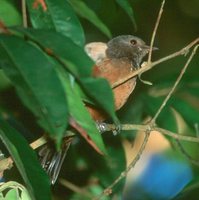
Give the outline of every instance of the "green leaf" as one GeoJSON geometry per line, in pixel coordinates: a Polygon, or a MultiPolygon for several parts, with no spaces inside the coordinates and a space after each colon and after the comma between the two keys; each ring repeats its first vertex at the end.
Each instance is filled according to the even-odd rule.
{"type": "Polygon", "coordinates": [[[39,163],[35,153],[34,152],[30,147],[24,138],[13,128],[6,122],[1,118],[0,119],[0,137],[3,142],[7,148],[13,159],[20,173],[23,178],[25,183],[27,186],[29,193],[33,200],[49,200],[51,199],[50,194],[50,187],[49,180],[46,174],[41,167],[40,163],[39,163]]]}
{"type": "Polygon", "coordinates": [[[102,78],[86,78],[81,80],[83,84],[82,87],[86,90],[87,94],[97,102],[103,109],[104,110],[108,113],[117,125],[119,122],[117,117],[115,113],[114,102],[113,94],[110,86],[107,80],[102,78]]]}
{"type": "Polygon", "coordinates": [[[19,199],[19,195],[17,189],[10,189],[6,194],[4,199],[7,200],[15,200],[19,199]]]}
{"type": "Polygon", "coordinates": [[[75,43],[81,46],[83,46],[85,41],[83,30],[80,23],[71,6],[67,1],[61,0],[47,0],[43,1],[46,3],[47,10],[45,10],[40,4],[36,7],[34,7],[35,3],[34,5],[35,0],[26,0],[27,2],[31,21],[34,28],[45,29],[53,29],[57,31],[70,38],[75,43]]]}
{"type": "Polygon", "coordinates": [[[132,7],[128,1],[129,0],[116,0],[116,1],[126,13],[130,18],[133,24],[135,30],[137,30],[137,27],[135,19],[134,14],[132,7]]]}
{"type": "Polygon", "coordinates": [[[186,122],[188,122],[193,128],[193,126],[195,123],[199,123],[199,109],[194,108],[194,106],[193,106],[188,102],[181,98],[175,97],[176,98],[172,98],[170,103],[171,103],[172,106],[182,115],[186,122]]]}
{"type": "Polygon", "coordinates": [[[96,13],[87,6],[83,1],[79,0],[78,1],[76,0],[68,0],[71,4],[74,9],[78,15],[82,16],[81,17],[86,19],[94,25],[103,33],[109,38],[113,37],[111,35],[111,34],[110,30],[108,28],[101,20],[96,14],[96,13]]]}
{"type": "Polygon", "coordinates": [[[94,63],[81,47],[80,47],[73,42],[70,38],[64,36],[54,31],[50,30],[49,31],[45,30],[38,30],[30,29],[16,28],[18,29],[13,29],[21,32],[27,36],[32,40],[36,42],[45,49],[47,49],[57,58],[64,64],[68,71],[69,71],[76,77],[80,76],[82,77],[89,76],[91,73],[92,67],[94,63]]]}
{"type": "Polygon", "coordinates": [[[93,62],[82,49],[74,44],[67,38],[55,32],[49,31],[36,30],[28,29],[14,29],[20,31],[30,38],[35,41],[45,49],[50,49],[53,53],[56,58],[63,63],[66,68],[72,73],[79,82],[86,93],[90,97],[96,101],[98,105],[99,105],[111,116],[115,123],[119,123],[115,113],[114,105],[114,101],[112,91],[108,82],[104,79],[90,78],[93,62]]]}
{"type": "Polygon", "coordinates": [[[0,9],[0,21],[4,21],[2,22],[5,23],[6,26],[21,25],[22,23],[22,18],[17,10],[14,6],[12,2],[7,0],[1,0],[0,3],[1,4],[0,9]]]}
{"type": "Polygon", "coordinates": [[[75,83],[71,83],[68,74],[62,69],[64,68],[60,68],[59,72],[60,78],[61,79],[65,89],[66,95],[68,102],[70,110],[70,114],[83,129],[85,130],[92,140],[103,153],[106,154],[106,151],[101,135],[97,129],[96,126],[95,122],[93,121],[81,98],[77,91],[73,85],[75,83]]]}
{"type": "Polygon", "coordinates": [[[38,48],[36,46],[24,41],[20,38],[14,36],[10,36],[0,35],[0,48],[3,49],[2,53],[0,54],[1,66],[13,84],[16,88],[22,100],[27,107],[39,118],[39,122],[49,133],[51,137],[55,139],[59,144],[65,131],[67,124],[67,119],[68,115],[67,104],[63,88],[58,76],[50,59],[38,48]]]}

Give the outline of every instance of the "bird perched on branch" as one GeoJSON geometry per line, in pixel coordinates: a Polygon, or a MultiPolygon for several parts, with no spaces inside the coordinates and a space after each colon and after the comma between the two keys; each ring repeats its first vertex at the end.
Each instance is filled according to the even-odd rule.
{"type": "MultiPolygon", "coordinates": [[[[96,63],[93,69],[93,76],[97,77],[101,77],[107,79],[111,86],[115,83],[122,79],[124,79],[133,71],[139,68],[141,64],[142,60],[147,54],[149,52],[150,46],[146,45],[144,41],[137,37],[130,35],[123,35],[114,38],[107,43],[107,44],[99,42],[90,43],[85,46],[85,49],[88,54],[96,63]]],[[[115,110],[119,110],[126,102],[128,98],[133,91],[136,85],[136,77],[134,77],[119,85],[113,89],[115,105],[115,110]]],[[[91,105],[87,105],[88,110],[95,121],[104,121],[107,117],[104,112],[97,109],[91,105]]],[[[158,49],[154,47],[152,50],[158,49]]]]}
{"type": "MultiPolygon", "coordinates": [[[[97,64],[93,67],[93,76],[107,79],[111,86],[119,80],[123,79],[129,75],[133,71],[140,67],[141,62],[144,57],[149,51],[150,47],[146,45],[144,41],[137,37],[130,35],[124,35],[113,38],[107,44],[99,42],[90,43],[85,46],[85,50],[88,54],[97,64]]],[[[59,173],[60,169],[69,146],[71,142],[71,138],[67,138],[65,144],[60,152],[53,152],[49,150],[49,148],[44,147],[40,152],[42,166],[46,170],[50,177],[52,183],[55,183],[59,173]]],[[[126,102],[128,98],[133,91],[136,85],[136,77],[134,77],[113,88],[115,110],[119,110],[126,102]]],[[[103,121],[107,118],[106,114],[92,105],[85,104],[91,115],[94,120],[98,122],[103,121]]],[[[75,128],[71,121],[69,124],[75,128]]],[[[157,48],[153,48],[154,51],[157,48]]]]}

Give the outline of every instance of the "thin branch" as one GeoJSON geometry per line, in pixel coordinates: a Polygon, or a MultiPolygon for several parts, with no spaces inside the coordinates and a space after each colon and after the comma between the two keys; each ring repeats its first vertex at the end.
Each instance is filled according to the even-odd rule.
{"type": "MultiPolygon", "coordinates": [[[[181,135],[177,133],[172,132],[168,130],[154,126],[150,123],[146,125],[130,124],[122,124],[121,126],[121,130],[130,131],[134,130],[141,131],[145,131],[150,129],[152,131],[156,131],[162,133],[162,134],[181,141],[191,142],[195,143],[199,143],[199,137],[195,137],[191,136],[181,135]]],[[[106,124],[107,131],[111,131],[116,129],[116,125],[114,124],[106,124]]]]}
{"type": "MultiPolygon", "coordinates": [[[[199,37],[197,38],[190,43],[186,46],[180,50],[171,54],[160,59],[152,63],[150,67],[152,68],[153,67],[161,63],[176,57],[182,55],[187,55],[187,54],[191,48],[197,44],[198,42],[199,44],[199,37]]],[[[148,70],[151,68],[147,69],[148,70]]]]}
{"type": "Polygon", "coordinates": [[[165,2],[165,0],[163,0],[160,8],[158,16],[156,22],[152,35],[150,46],[149,55],[148,54],[148,59],[147,63],[151,63],[152,51],[153,46],[154,42],[158,27],[160,23],[160,20],[162,15],[165,2]]]}
{"type": "Polygon", "coordinates": [[[189,58],[184,66],[181,71],[176,81],[170,91],[166,97],[158,110],[153,118],[152,117],[151,123],[155,123],[156,120],[159,115],[163,109],[166,105],[168,101],[171,97],[171,96],[174,92],[179,83],[183,76],[186,71],[187,68],[196,52],[198,47],[199,47],[199,45],[196,45],[191,54],[189,57],[189,58]]]}
{"type": "Polygon", "coordinates": [[[190,136],[182,135],[176,133],[160,128],[156,128],[152,130],[155,130],[163,134],[173,138],[176,139],[183,141],[198,143],[199,143],[199,138],[190,136]]]}
{"type": "Polygon", "coordinates": [[[41,137],[31,143],[30,145],[32,149],[36,149],[45,144],[46,143],[47,143],[46,137],[44,136],[41,137]]]}
{"type": "Polygon", "coordinates": [[[26,0],[22,0],[21,4],[22,2],[22,13],[23,23],[23,27],[26,28],[28,27],[27,19],[27,15],[26,4],[26,0]]]}
{"type": "Polygon", "coordinates": [[[132,78],[149,70],[161,63],[171,59],[177,57],[177,56],[186,55],[191,48],[198,43],[199,43],[199,37],[197,38],[186,46],[180,50],[173,53],[158,60],[151,63],[144,63],[144,65],[139,69],[135,71],[132,71],[129,75],[124,78],[118,80],[118,81],[111,85],[112,88],[114,88],[118,86],[132,78]]]}
{"type": "Polygon", "coordinates": [[[125,177],[126,177],[126,176],[130,170],[134,167],[140,158],[147,144],[150,134],[151,130],[147,130],[145,134],[145,136],[142,144],[138,152],[133,160],[126,169],[126,170],[123,171],[117,179],[115,179],[115,181],[104,190],[103,193],[102,193],[98,196],[92,199],[94,200],[98,200],[105,196],[107,196],[111,194],[112,193],[112,189],[119,181],[125,177]]]}

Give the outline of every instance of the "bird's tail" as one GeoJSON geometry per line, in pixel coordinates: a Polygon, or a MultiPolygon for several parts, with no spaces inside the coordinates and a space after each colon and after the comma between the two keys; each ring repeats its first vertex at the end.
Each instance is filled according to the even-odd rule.
{"type": "Polygon", "coordinates": [[[51,181],[51,185],[55,183],[57,179],[63,163],[73,138],[71,137],[66,137],[63,142],[62,147],[60,151],[56,151],[55,147],[52,146],[54,145],[45,144],[44,147],[43,145],[39,151],[39,159],[43,168],[49,176],[51,181]]]}

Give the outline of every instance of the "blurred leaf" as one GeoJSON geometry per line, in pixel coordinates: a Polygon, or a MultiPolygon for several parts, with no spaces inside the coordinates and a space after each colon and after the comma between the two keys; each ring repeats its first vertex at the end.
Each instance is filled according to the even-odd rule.
{"type": "MultiPolygon", "coordinates": [[[[163,128],[168,129],[168,130],[176,132],[177,130],[176,122],[172,112],[169,106],[170,105],[166,105],[164,109],[162,111],[158,117],[156,123],[157,121],[158,126],[162,127],[163,128]]],[[[145,114],[149,115],[149,116],[153,117],[159,108],[162,103],[164,99],[164,97],[159,98],[150,96],[145,94],[144,94],[140,97],[143,99],[144,103],[144,110],[145,114]]]]}
{"type": "Polygon", "coordinates": [[[10,86],[11,85],[9,80],[0,68],[0,91],[10,86]]]}
{"type": "Polygon", "coordinates": [[[35,200],[50,200],[50,187],[49,180],[46,174],[41,167],[41,166],[35,154],[23,137],[14,129],[6,122],[1,118],[0,119],[0,137],[3,142],[7,148],[13,159],[17,167],[27,186],[30,196],[35,200]]]}
{"type": "Polygon", "coordinates": [[[126,13],[130,18],[133,24],[135,31],[137,30],[137,27],[134,15],[134,11],[133,11],[132,7],[128,1],[129,0],[116,0],[116,1],[126,13]]]}
{"type": "Polygon", "coordinates": [[[172,98],[171,103],[174,108],[182,115],[186,122],[188,122],[193,128],[193,126],[195,123],[199,123],[199,110],[198,110],[195,108],[188,102],[181,98],[175,97],[176,98],[172,98]]]}
{"type": "Polygon", "coordinates": [[[81,47],[75,44],[74,43],[71,39],[60,34],[52,30],[40,30],[30,29],[16,28],[18,29],[13,29],[21,32],[30,38],[41,46],[46,50],[49,51],[50,55],[54,56],[64,63],[64,65],[67,69],[69,71],[77,78],[80,76],[82,77],[91,75],[92,65],[93,67],[94,63],[81,47]]]}
{"type": "Polygon", "coordinates": [[[193,95],[194,96],[199,97],[199,81],[196,82],[196,81],[192,83],[188,82],[190,83],[186,86],[184,86],[182,90],[187,92],[193,95]]]}
{"type": "Polygon", "coordinates": [[[52,63],[47,56],[40,51],[37,47],[30,44],[19,38],[14,36],[10,36],[0,35],[0,47],[4,50],[0,56],[1,61],[0,62],[1,66],[16,88],[21,98],[24,103],[39,119],[39,123],[50,133],[51,137],[55,139],[59,144],[61,140],[66,128],[67,124],[67,119],[68,115],[66,99],[64,94],[64,90],[57,74],[52,63]]]}
{"type": "Polygon", "coordinates": [[[81,17],[86,19],[92,23],[94,25],[103,33],[109,38],[113,37],[111,35],[111,34],[110,30],[108,28],[101,20],[92,9],[89,8],[83,1],[79,0],[78,1],[76,0],[68,0],[71,4],[74,9],[81,17]]]}
{"type": "MultiPolygon", "coordinates": [[[[190,142],[177,141],[173,144],[176,144],[176,149],[178,149],[180,154],[181,154],[181,158],[183,156],[185,158],[189,161],[191,162],[190,158],[194,160],[194,156],[196,159],[198,156],[198,143],[194,144],[190,142]],[[186,157],[188,156],[189,158],[186,157]]],[[[192,133],[195,132],[190,128],[184,119],[180,114],[180,113],[175,110],[175,109],[172,109],[173,114],[175,118],[177,126],[177,132],[182,135],[194,135],[194,136],[196,135],[192,133]]],[[[197,158],[196,160],[198,160],[197,158]]]]}
{"type": "Polygon", "coordinates": [[[17,10],[12,3],[12,1],[4,0],[0,0],[0,21],[4,21],[2,22],[7,26],[20,25],[22,22],[22,18],[17,10]]]}
{"type": "Polygon", "coordinates": [[[80,23],[71,6],[67,1],[59,0],[53,1],[55,0],[45,0],[46,5],[48,10],[44,10],[41,6],[42,5],[35,6],[35,0],[26,0],[27,2],[31,21],[34,28],[43,29],[53,29],[59,32],[68,37],[75,43],[81,46],[83,46],[85,41],[83,30],[80,23]]]}
{"type": "Polygon", "coordinates": [[[71,117],[75,119],[78,124],[83,128],[90,137],[92,140],[103,153],[106,154],[106,150],[101,135],[97,129],[95,122],[93,121],[84,104],[77,90],[75,90],[75,86],[74,88],[72,83],[70,82],[68,74],[62,69],[64,68],[60,68],[59,72],[60,78],[65,89],[66,95],[68,101],[70,112],[71,117]]]}
{"type": "MultiPolygon", "coordinates": [[[[120,137],[114,137],[114,139],[112,135],[105,137],[107,143],[107,139],[109,141],[109,145],[107,146],[108,156],[104,158],[106,162],[104,164],[100,169],[96,171],[96,173],[99,179],[101,184],[105,187],[108,187],[120,174],[126,167],[126,161],[125,156],[124,149],[121,142],[120,137]]],[[[125,180],[125,178],[121,180],[114,189],[114,193],[116,194],[118,192],[120,194],[124,186],[125,180]]]]}
{"type": "Polygon", "coordinates": [[[184,188],[180,194],[179,193],[177,197],[176,195],[176,198],[173,199],[177,200],[181,200],[194,199],[197,194],[198,194],[199,188],[199,176],[197,176],[199,175],[195,176],[193,180],[184,188]]]}

